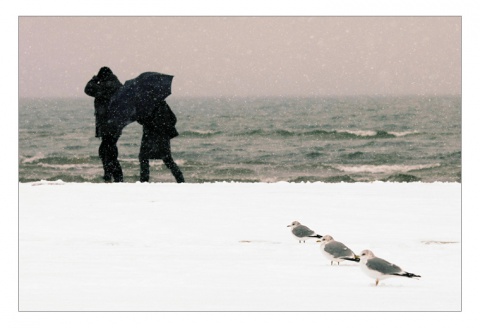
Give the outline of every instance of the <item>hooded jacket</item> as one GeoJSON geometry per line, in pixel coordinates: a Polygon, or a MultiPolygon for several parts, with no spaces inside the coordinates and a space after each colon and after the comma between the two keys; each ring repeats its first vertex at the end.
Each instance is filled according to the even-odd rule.
{"type": "Polygon", "coordinates": [[[92,78],[87,84],[84,91],[88,96],[94,97],[95,116],[96,120],[95,123],[96,127],[95,136],[100,137],[104,136],[108,132],[106,128],[107,120],[107,110],[112,97],[123,85],[108,67],[102,67],[97,75],[92,78]]]}

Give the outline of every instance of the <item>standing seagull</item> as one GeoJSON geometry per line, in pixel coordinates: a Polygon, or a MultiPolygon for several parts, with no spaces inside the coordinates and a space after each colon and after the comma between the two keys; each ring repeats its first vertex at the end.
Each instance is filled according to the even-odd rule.
{"type": "Polygon", "coordinates": [[[380,280],[385,279],[394,276],[398,276],[412,278],[420,278],[421,276],[411,273],[405,271],[396,265],[375,256],[372,251],[368,250],[363,250],[360,255],[360,263],[362,268],[366,274],[376,280],[376,284],[377,286],[380,280]]]}
{"type": "Polygon", "coordinates": [[[306,226],[302,225],[297,221],[293,221],[292,224],[287,226],[287,227],[291,227],[292,234],[299,240],[299,244],[302,240],[305,244],[305,240],[309,238],[322,238],[322,236],[317,234],[306,226]]]}
{"type": "Polygon", "coordinates": [[[334,240],[330,235],[326,235],[316,242],[320,243],[321,249],[323,254],[331,261],[331,265],[333,265],[333,262],[337,262],[339,266],[339,264],[345,260],[359,262],[360,260],[358,256],[356,256],[354,252],[342,243],[334,240]]]}

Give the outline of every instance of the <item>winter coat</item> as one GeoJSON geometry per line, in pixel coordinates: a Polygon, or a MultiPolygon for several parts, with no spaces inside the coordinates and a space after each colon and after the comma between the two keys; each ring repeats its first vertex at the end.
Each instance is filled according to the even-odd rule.
{"type": "Polygon", "coordinates": [[[165,156],[170,155],[170,139],[171,139],[179,135],[179,134],[175,127],[177,120],[175,115],[165,101],[160,101],[154,111],[152,116],[144,120],[138,120],[139,123],[143,125],[143,132],[139,157],[145,159],[163,159],[165,156]]]}
{"type": "Polygon", "coordinates": [[[107,127],[107,112],[110,102],[112,96],[122,87],[122,83],[118,79],[109,69],[106,74],[99,74],[93,77],[87,84],[84,90],[86,94],[95,98],[94,102],[95,112],[95,124],[96,128],[95,133],[95,137],[100,137],[113,133],[107,127]]]}

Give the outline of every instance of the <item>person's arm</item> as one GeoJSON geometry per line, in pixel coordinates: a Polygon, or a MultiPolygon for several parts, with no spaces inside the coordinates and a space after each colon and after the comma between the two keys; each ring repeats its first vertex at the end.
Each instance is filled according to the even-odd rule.
{"type": "Polygon", "coordinates": [[[99,81],[97,77],[98,76],[93,76],[93,77],[87,84],[84,91],[86,94],[92,97],[98,97],[100,94],[100,88],[99,81]]]}

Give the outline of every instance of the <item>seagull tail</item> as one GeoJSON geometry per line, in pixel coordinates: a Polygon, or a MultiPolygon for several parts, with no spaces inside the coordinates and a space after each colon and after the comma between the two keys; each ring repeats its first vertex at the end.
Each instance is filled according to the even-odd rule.
{"type": "Polygon", "coordinates": [[[342,258],[345,260],[357,262],[360,262],[360,258],[356,256],[354,257],[356,258],[342,258]]]}
{"type": "Polygon", "coordinates": [[[322,236],[318,234],[314,235],[311,235],[308,237],[315,238],[321,239],[323,236],[322,236]]]}
{"type": "Polygon", "coordinates": [[[414,278],[417,279],[421,277],[422,276],[411,273],[407,272],[403,272],[403,273],[396,274],[394,275],[401,276],[410,278],[414,278]]]}

